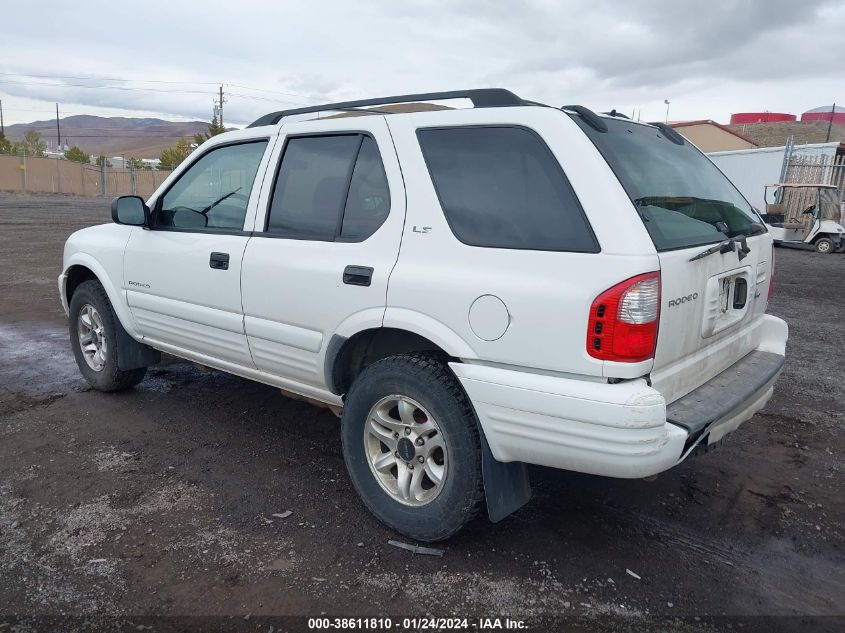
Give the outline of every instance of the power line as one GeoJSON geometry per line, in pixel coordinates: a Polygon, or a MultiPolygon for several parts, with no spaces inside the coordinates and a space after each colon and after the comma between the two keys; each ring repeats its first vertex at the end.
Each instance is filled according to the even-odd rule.
{"type": "Polygon", "coordinates": [[[23,85],[36,85],[47,86],[55,88],[65,88],[70,87],[88,89],[107,89],[125,91],[141,91],[161,93],[200,94],[208,94],[213,93],[207,90],[192,90],[152,88],[119,86],[94,86],[83,84],[36,82],[26,82],[4,79],[0,79],[0,83],[23,85]]]}
{"type": "Polygon", "coordinates": [[[65,79],[95,81],[114,81],[127,82],[150,83],[177,84],[204,85],[216,85],[220,82],[188,81],[166,80],[155,80],[131,79],[115,77],[95,77],[73,76],[49,75],[26,73],[20,73],[0,72],[0,75],[7,76],[29,77],[51,79],[65,79]]]}
{"type": "MultiPolygon", "coordinates": [[[[27,73],[20,73],[0,72],[0,76],[27,77],[47,79],[63,79],[90,81],[115,81],[127,83],[154,83],[178,85],[218,85],[219,82],[197,81],[169,80],[143,79],[131,79],[115,77],[94,77],[78,76],[50,75],[27,73]]],[[[313,96],[290,91],[284,91],[253,87],[236,83],[224,82],[224,85],[253,91],[297,97],[311,101],[320,100],[313,96]]]]}
{"type": "Polygon", "coordinates": [[[234,87],[261,92],[291,96],[295,96],[310,100],[311,101],[318,100],[311,96],[299,93],[266,89],[262,88],[258,88],[232,83],[226,83],[226,85],[234,87]]]}
{"type": "MultiPolygon", "coordinates": [[[[125,138],[162,139],[174,139],[187,138],[194,135],[192,133],[178,134],[158,134],[154,135],[136,134],[77,134],[66,129],[65,134],[65,138],[110,138],[121,139],[125,138]]],[[[50,131],[45,131],[35,130],[39,132],[42,138],[52,138],[54,132],[50,131]]]]}

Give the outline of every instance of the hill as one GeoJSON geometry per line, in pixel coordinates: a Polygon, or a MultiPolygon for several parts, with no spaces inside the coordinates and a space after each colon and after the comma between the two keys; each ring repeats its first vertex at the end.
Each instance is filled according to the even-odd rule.
{"type": "MultiPolygon", "coordinates": [[[[103,154],[109,157],[125,155],[140,158],[158,158],[162,150],[175,144],[180,138],[191,137],[195,134],[208,131],[208,123],[201,121],[175,122],[152,118],[104,117],[89,115],[75,115],[60,119],[62,143],[71,146],[78,146],[87,153],[96,155],[103,154]]],[[[50,147],[55,148],[57,140],[56,123],[54,119],[21,124],[7,125],[5,129],[7,138],[16,141],[22,140],[24,133],[29,130],[37,130],[50,147]]]]}

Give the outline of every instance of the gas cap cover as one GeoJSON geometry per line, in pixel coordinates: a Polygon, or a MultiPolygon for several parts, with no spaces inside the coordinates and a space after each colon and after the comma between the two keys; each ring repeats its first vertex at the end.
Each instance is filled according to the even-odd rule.
{"type": "Polygon", "coordinates": [[[474,334],[479,338],[486,341],[493,341],[503,337],[510,323],[510,315],[504,302],[498,296],[488,294],[477,297],[470,307],[468,317],[470,326],[474,334]]]}

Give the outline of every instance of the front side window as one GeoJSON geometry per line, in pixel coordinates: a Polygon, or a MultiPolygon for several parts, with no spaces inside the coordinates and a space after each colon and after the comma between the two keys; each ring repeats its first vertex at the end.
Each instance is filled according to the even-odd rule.
{"type": "Polygon", "coordinates": [[[672,142],[657,128],[624,119],[605,118],[608,129],[605,133],[595,130],[576,115],[570,115],[600,151],[628,194],[640,215],[657,251],[664,251],[703,245],[742,235],[751,236],[765,232],[765,228],[749,204],[721,171],[698,150],[686,141],[681,145],[672,142]]]}
{"type": "Polygon", "coordinates": [[[155,226],[161,228],[218,230],[227,231],[243,229],[248,201],[258,168],[268,142],[261,141],[222,146],[211,150],[189,167],[161,199],[155,215],[155,226]]]}
{"type": "Polygon", "coordinates": [[[274,190],[267,225],[267,232],[283,237],[324,241],[362,241],[374,233],[386,219],[390,205],[387,181],[376,143],[371,137],[360,134],[296,137],[288,140],[281,163],[274,190]]]}
{"type": "Polygon", "coordinates": [[[598,246],[576,196],[555,158],[540,138],[527,128],[483,126],[419,129],[417,135],[434,185],[447,220],[455,236],[467,245],[498,248],[580,252],[598,252],[598,246]]]}

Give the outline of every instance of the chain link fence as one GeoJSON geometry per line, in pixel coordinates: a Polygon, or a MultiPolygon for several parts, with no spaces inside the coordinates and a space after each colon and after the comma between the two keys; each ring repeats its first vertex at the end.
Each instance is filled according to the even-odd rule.
{"type": "Polygon", "coordinates": [[[68,194],[92,197],[110,197],[133,194],[148,198],[171,172],[166,170],[140,169],[133,167],[120,169],[74,162],[58,158],[30,157],[24,156],[0,155],[0,191],[19,192],[68,194]]]}

